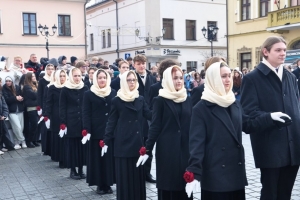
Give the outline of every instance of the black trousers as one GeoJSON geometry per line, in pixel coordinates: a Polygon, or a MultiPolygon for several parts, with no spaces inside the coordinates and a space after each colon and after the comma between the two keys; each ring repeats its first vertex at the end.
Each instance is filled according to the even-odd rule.
{"type": "Polygon", "coordinates": [[[36,137],[38,129],[37,131],[37,129],[38,115],[36,110],[32,110],[34,111],[30,111],[26,112],[28,113],[29,126],[29,130],[26,140],[26,142],[35,142],[37,141],[36,137]]]}
{"type": "MultiPolygon", "coordinates": [[[[149,157],[145,163],[144,166],[145,175],[149,175],[151,170],[151,167],[153,156],[152,152],[153,151],[149,152],[146,154],[150,156],[149,157]]],[[[144,137],[144,144],[146,144],[146,139],[147,141],[148,137],[144,137]]]]}
{"type": "Polygon", "coordinates": [[[8,130],[5,124],[5,121],[4,120],[0,120],[0,151],[3,147],[3,142],[5,145],[6,149],[10,150],[14,150],[14,144],[10,141],[9,136],[8,130]]]}
{"type": "Polygon", "coordinates": [[[261,181],[262,185],[261,194],[261,200],[290,200],[292,191],[297,174],[299,167],[300,166],[285,166],[287,167],[275,168],[261,168],[261,181]]]}

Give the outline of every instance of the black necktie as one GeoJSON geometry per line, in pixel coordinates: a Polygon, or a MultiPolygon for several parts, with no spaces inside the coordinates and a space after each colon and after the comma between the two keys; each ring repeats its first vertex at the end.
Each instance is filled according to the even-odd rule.
{"type": "Polygon", "coordinates": [[[278,74],[278,68],[275,69],[278,74]]]}
{"type": "Polygon", "coordinates": [[[145,76],[141,76],[143,75],[139,76],[144,79],[145,76]]]}

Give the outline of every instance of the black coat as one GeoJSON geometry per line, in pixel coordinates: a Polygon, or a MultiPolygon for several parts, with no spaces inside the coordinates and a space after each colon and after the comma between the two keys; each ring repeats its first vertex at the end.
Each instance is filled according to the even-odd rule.
{"type": "Polygon", "coordinates": [[[155,82],[156,84],[156,78],[150,73],[152,72],[146,71],[147,74],[146,79],[145,85],[144,86],[143,82],[138,73],[136,73],[138,80],[139,85],[138,92],[139,90],[139,95],[143,96],[144,97],[147,104],[150,105],[150,101],[149,94],[150,86],[154,84],[155,82]]]}
{"type": "Polygon", "coordinates": [[[88,90],[88,89],[85,85],[83,88],[79,89],[71,89],[64,87],[62,89],[60,94],[59,107],[59,112],[60,120],[61,124],[65,124],[67,128],[67,133],[64,137],[72,138],[77,137],[82,137],[82,132],[83,128],[82,123],[82,109],[84,92],[88,90]]]}
{"type": "Polygon", "coordinates": [[[296,77],[298,85],[299,95],[300,93],[300,70],[299,65],[296,70],[292,71],[292,72],[296,77]]]}
{"type": "MultiPolygon", "coordinates": [[[[7,118],[9,113],[8,107],[5,100],[3,96],[1,94],[0,109],[0,116],[5,116],[3,117],[7,118]]],[[[8,132],[7,127],[5,127],[5,131],[8,132]]],[[[5,123],[4,124],[5,126],[5,123]]]]}
{"type": "Polygon", "coordinates": [[[242,145],[242,115],[243,111],[240,103],[236,101],[227,108],[230,110],[230,116],[225,108],[221,107],[216,104],[211,103],[205,100],[202,100],[193,107],[190,130],[190,139],[189,146],[191,156],[189,160],[189,166],[186,170],[195,173],[195,179],[201,181],[201,188],[208,191],[217,192],[225,192],[243,189],[247,184],[245,166],[244,149],[242,145]]]}
{"type": "Polygon", "coordinates": [[[200,86],[193,88],[193,90],[191,92],[192,106],[194,106],[201,100],[202,94],[204,90],[204,84],[201,84],[200,86]]]}
{"type": "Polygon", "coordinates": [[[89,88],[93,85],[92,84],[89,79],[88,75],[86,75],[83,80],[85,86],[89,89],[91,89],[89,88]]]}
{"type": "Polygon", "coordinates": [[[48,89],[48,90],[45,107],[45,116],[48,116],[50,119],[50,130],[56,134],[60,131],[60,127],[59,108],[59,103],[60,93],[62,89],[63,88],[57,88],[53,85],[51,85],[48,89]]]}
{"type": "Polygon", "coordinates": [[[140,96],[132,102],[126,102],[122,100],[118,97],[113,98],[111,108],[110,115],[106,126],[104,138],[104,142],[107,143],[111,141],[114,137],[114,157],[138,157],[140,148],[144,146],[143,137],[143,123],[140,122],[145,118],[151,121],[152,113],[149,109],[143,97],[140,96]]]}
{"type": "Polygon", "coordinates": [[[37,96],[38,95],[37,97],[38,105],[39,106],[43,109],[44,107],[44,92],[45,88],[50,82],[46,80],[43,77],[40,81],[39,79],[38,89],[37,93],[38,92],[37,96]]]}
{"type": "Polygon", "coordinates": [[[108,120],[109,114],[111,108],[111,104],[112,98],[116,97],[116,92],[112,89],[111,94],[104,98],[102,98],[96,95],[91,91],[86,91],[84,95],[83,104],[83,129],[86,129],[91,135],[91,139],[103,139],[103,138],[105,131],[106,124],[108,120]]]}
{"type": "Polygon", "coordinates": [[[158,82],[150,86],[149,93],[149,101],[150,105],[149,106],[152,111],[153,105],[153,99],[159,95],[159,90],[162,89],[161,81],[159,82],[158,82]]]}
{"type": "Polygon", "coordinates": [[[110,85],[112,89],[114,89],[117,93],[120,88],[120,80],[119,76],[117,77],[116,78],[112,80],[110,85]]]}
{"type": "Polygon", "coordinates": [[[15,97],[19,95],[21,95],[21,90],[19,86],[15,85],[16,94],[16,96],[10,91],[8,87],[4,83],[2,91],[3,95],[8,107],[10,113],[15,113],[17,110],[18,108],[18,112],[23,112],[24,110],[24,105],[22,100],[21,102],[16,99],[17,98],[15,97]]]}
{"type": "Polygon", "coordinates": [[[37,92],[32,89],[31,86],[27,85],[24,85],[23,90],[23,95],[24,101],[23,99],[25,107],[34,107],[38,106],[37,96],[37,92]]]}
{"type": "Polygon", "coordinates": [[[148,140],[146,142],[146,149],[151,152],[156,141],[156,167],[157,189],[172,191],[184,190],[186,184],[183,178],[183,175],[188,165],[189,153],[189,131],[192,108],[191,101],[189,97],[183,102],[176,106],[181,106],[181,114],[179,115],[175,107],[175,103],[171,100],[159,96],[154,98],[153,113],[153,118],[149,130],[148,140]]]}
{"type": "Polygon", "coordinates": [[[34,63],[30,60],[29,60],[26,65],[25,68],[30,71],[35,72],[33,73],[35,74],[37,81],[40,74],[42,70],[43,72],[43,65],[42,65],[38,63],[34,63]]]}
{"type": "Polygon", "coordinates": [[[300,118],[299,95],[296,77],[284,68],[283,71],[282,82],[278,77],[271,69],[261,62],[255,70],[243,77],[241,89],[241,101],[245,114],[249,115],[250,118],[255,118],[264,114],[269,114],[273,112],[283,112],[290,116],[293,122],[290,126],[280,129],[273,123],[266,123],[265,125],[266,131],[246,132],[250,134],[255,163],[257,168],[277,168],[292,165],[300,165],[300,118]]]}

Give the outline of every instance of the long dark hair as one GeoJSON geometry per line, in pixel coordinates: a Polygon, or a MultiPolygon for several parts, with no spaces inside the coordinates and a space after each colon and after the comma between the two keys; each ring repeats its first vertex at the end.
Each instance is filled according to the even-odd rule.
{"type": "MultiPolygon", "coordinates": [[[[16,89],[14,83],[15,82],[13,82],[11,77],[8,78],[10,78],[12,83],[11,86],[7,86],[5,83],[5,87],[10,90],[13,94],[15,97],[16,95],[16,89]]],[[[5,80],[6,82],[6,78],[7,78],[6,76],[5,80]]]]}
{"type": "Polygon", "coordinates": [[[31,72],[27,72],[25,76],[24,86],[27,85],[29,85],[33,90],[34,91],[36,92],[37,90],[38,84],[37,82],[33,82],[32,79],[32,77],[33,73],[31,72]]]}
{"type": "Polygon", "coordinates": [[[234,72],[233,81],[233,86],[236,87],[240,87],[242,82],[242,80],[241,76],[239,72],[234,72]],[[239,75],[237,78],[235,75],[235,73],[238,73],[239,75]]]}

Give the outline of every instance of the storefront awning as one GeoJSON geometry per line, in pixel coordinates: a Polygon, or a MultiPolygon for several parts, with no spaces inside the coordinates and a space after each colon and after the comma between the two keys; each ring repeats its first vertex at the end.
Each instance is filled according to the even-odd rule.
{"type": "Polygon", "coordinates": [[[274,27],[270,27],[265,30],[269,31],[273,31],[271,32],[276,31],[280,31],[280,30],[284,31],[296,29],[300,29],[300,23],[296,23],[294,24],[288,24],[274,27]]]}

